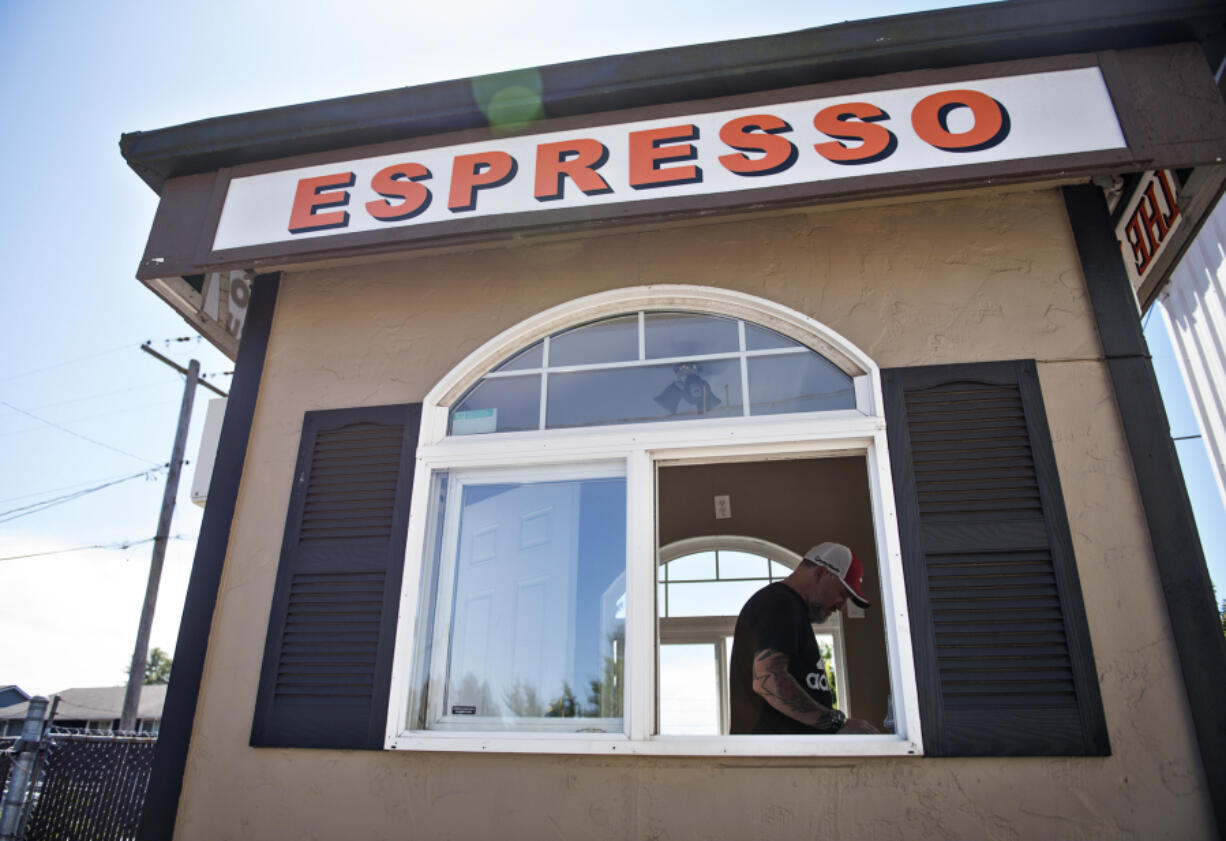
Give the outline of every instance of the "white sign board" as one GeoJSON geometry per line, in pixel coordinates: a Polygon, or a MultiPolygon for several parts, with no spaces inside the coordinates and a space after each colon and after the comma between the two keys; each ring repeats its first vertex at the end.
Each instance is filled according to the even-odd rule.
{"type": "Polygon", "coordinates": [[[467,219],[560,209],[655,201],[937,168],[1117,149],[1126,145],[1099,68],[1084,68],[841,96],[507,138],[358,159],[235,178],[229,183],[213,244],[214,251],[467,219]]]}
{"type": "Polygon", "coordinates": [[[201,507],[205,507],[214,467],[221,429],[228,400],[224,398],[213,398],[209,400],[198,453],[190,493],[192,501],[201,507]]]}
{"type": "Polygon", "coordinates": [[[1180,226],[1183,217],[1177,202],[1178,178],[1167,169],[1146,173],[1137,186],[1116,227],[1116,236],[1120,243],[1134,291],[1138,290],[1172,238],[1171,234],[1180,226]]]}

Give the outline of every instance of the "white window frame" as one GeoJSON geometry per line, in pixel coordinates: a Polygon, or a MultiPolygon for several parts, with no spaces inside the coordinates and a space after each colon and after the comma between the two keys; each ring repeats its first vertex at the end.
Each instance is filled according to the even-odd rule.
{"type": "MultiPolygon", "coordinates": [[[[509,468],[457,470],[449,472],[444,531],[441,537],[443,557],[455,557],[459,543],[460,513],[464,487],[470,483],[482,484],[500,480],[526,483],[624,477],[621,472],[622,463],[597,460],[578,464],[556,464],[544,469],[539,465],[509,468]]],[[[427,719],[443,730],[451,727],[457,732],[473,733],[472,725],[485,721],[498,727],[487,732],[513,732],[517,730],[544,729],[567,731],[574,728],[575,719],[537,717],[521,718],[509,723],[495,719],[451,715],[446,713],[444,706],[453,629],[437,622],[432,634],[427,719]]],[[[438,616],[452,603],[455,594],[457,569],[455,564],[446,564],[439,570],[435,611],[438,616]]],[[[583,718],[584,725],[607,724],[607,719],[583,718]]]]}
{"type": "Polygon", "coordinates": [[[437,384],[424,400],[400,601],[385,747],[405,750],[616,755],[821,756],[920,755],[923,751],[914,667],[878,368],[871,358],[821,323],[773,302],[739,292],[691,285],[658,285],[616,290],[586,297],[549,309],[503,332],[472,353],[437,384]],[[865,459],[881,585],[880,604],[886,631],[886,653],[897,733],[871,735],[760,736],[660,735],[656,731],[656,476],[659,466],[772,458],[795,459],[859,455],[865,459]],[[532,467],[583,462],[624,462],[627,482],[626,659],[623,734],[489,732],[482,733],[408,729],[417,634],[433,630],[417,628],[423,565],[431,562],[426,547],[435,474],[459,470],[532,467]],[[740,318],[780,332],[817,351],[854,379],[857,409],[824,412],[672,421],[613,426],[447,436],[449,409],[477,380],[501,361],[545,336],[582,323],[638,310],[686,311],[740,318]]]}

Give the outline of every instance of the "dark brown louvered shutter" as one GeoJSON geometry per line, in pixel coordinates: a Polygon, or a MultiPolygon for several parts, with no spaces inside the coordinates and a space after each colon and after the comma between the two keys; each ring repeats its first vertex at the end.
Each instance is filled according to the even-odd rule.
{"type": "Polygon", "coordinates": [[[926,753],[934,756],[1103,755],[1109,753],[1100,696],[1068,526],[1034,362],[1022,361],[885,370],[883,386],[926,753]]]}
{"type": "Polygon", "coordinates": [[[409,504],[421,404],[312,412],[306,413],[272,607],[251,740],[254,746],[380,749],[383,744],[398,598],[401,586],[409,504]]]}

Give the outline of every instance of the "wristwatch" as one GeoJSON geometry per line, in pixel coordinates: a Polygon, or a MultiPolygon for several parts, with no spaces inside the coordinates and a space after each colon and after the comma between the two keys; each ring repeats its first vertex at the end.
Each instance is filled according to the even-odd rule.
{"type": "Polygon", "coordinates": [[[837,733],[842,729],[846,722],[846,714],[836,708],[822,714],[813,727],[818,731],[825,734],[833,734],[837,733]]]}

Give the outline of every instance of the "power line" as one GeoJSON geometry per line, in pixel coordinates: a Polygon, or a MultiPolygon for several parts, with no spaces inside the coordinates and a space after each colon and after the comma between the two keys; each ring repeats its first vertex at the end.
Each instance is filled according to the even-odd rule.
{"type": "Polygon", "coordinates": [[[73,436],[107,449],[144,462],[151,465],[158,465],[158,462],[144,458],[88,437],[67,428],[0,400],[1,405],[53,427],[73,436]]]}
{"type": "Polygon", "coordinates": [[[86,551],[95,549],[110,550],[116,549],[123,550],[150,542],[155,538],[147,538],[142,540],[122,542],[113,544],[99,544],[61,549],[13,556],[0,557],[0,561],[7,561],[54,555],[80,551],[86,551]]]}
{"type": "MultiPolygon", "coordinates": [[[[117,477],[98,478],[76,482],[68,485],[47,489],[42,489],[38,491],[7,498],[0,499],[1,504],[43,495],[60,491],[66,491],[78,489],[88,485],[100,482],[109,482],[113,479],[123,479],[130,478],[129,474],[122,477],[117,477]]],[[[150,470],[136,475],[147,475],[150,470]]]]}
{"type": "MultiPolygon", "coordinates": [[[[11,374],[0,378],[1,383],[54,370],[84,361],[96,359],[133,348],[130,342],[125,344],[100,351],[89,353],[46,366],[15,374],[11,374]]],[[[198,343],[202,340],[202,336],[168,338],[160,341],[168,347],[173,343],[179,343],[193,341],[198,343]]],[[[232,375],[232,371],[206,375],[210,377],[232,375]]],[[[147,344],[153,344],[155,340],[148,340],[147,344]]]]}
{"type": "MultiPolygon", "coordinates": [[[[80,423],[106,417],[131,413],[171,405],[177,401],[171,399],[127,406],[122,408],[90,415],[67,418],[64,422],[73,423],[80,423]]],[[[0,432],[0,438],[23,434],[41,430],[41,427],[27,427],[0,432]]]]}
{"type": "MultiPolygon", "coordinates": [[[[140,345],[141,350],[170,366],[184,376],[188,376],[188,369],[179,365],[171,359],[156,351],[147,343],[140,345]]],[[[212,391],[224,399],[229,395],[210,383],[202,381],[199,377],[198,371],[199,363],[192,359],[193,368],[197,373],[190,376],[191,381],[212,391]]],[[[188,339],[180,339],[176,341],[185,341],[188,339]]]]}
{"type": "Polygon", "coordinates": [[[98,485],[94,487],[82,490],[8,510],[0,513],[0,523],[4,523],[45,510],[121,483],[152,474],[163,468],[158,468],[151,471],[144,471],[98,485]]]}
{"type": "Polygon", "coordinates": [[[131,343],[103,351],[91,353],[48,366],[0,378],[0,382],[6,382],[28,376],[52,370],[86,360],[90,360],[131,348],[131,343]]]}
{"type": "MultiPolygon", "coordinates": [[[[4,557],[0,557],[0,561],[6,561],[23,559],[98,549],[105,550],[124,550],[154,541],[157,537],[152,537],[133,541],[122,541],[110,544],[99,544],[84,546],[4,557]]],[[[187,535],[179,534],[169,536],[168,539],[175,540],[196,540],[199,535],[187,535]]]]}
{"type": "Polygon", "coordinates": [[[166,386],[165,381],[153,382],[82,396],[77,396],[69,399],[38,405],[30,408],[33,412],[49,408],[94,400],[135,391],[164,390],[166,386]]]}

